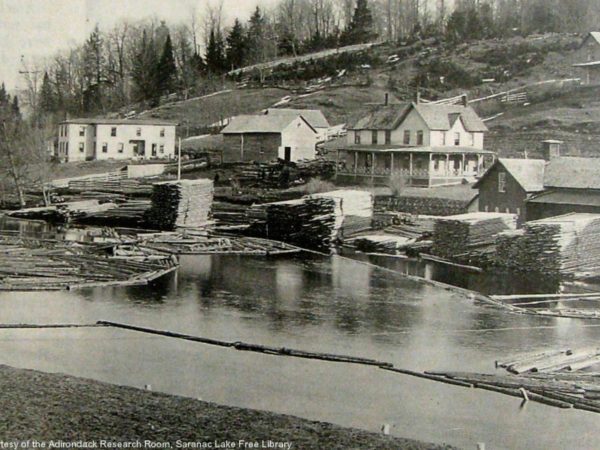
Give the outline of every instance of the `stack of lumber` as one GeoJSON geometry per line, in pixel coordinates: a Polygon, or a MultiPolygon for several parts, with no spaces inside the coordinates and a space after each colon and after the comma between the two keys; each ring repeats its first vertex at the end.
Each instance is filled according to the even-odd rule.
{"type": "Polygon", "coordinates": [[[436,219],[434,224],[432,253],[443,258],[464,262],[470,262],[475,261],[481,263],[482,255],[487,261],[493,253],[495,242],[495,236],[503,231],[516,229],[516,215],[500,213],[490,213],[478,212],[446,217],[436,219]]]}
{"type": "Polygon", "coordinates": [[[246,214],[247,206],[225,202],[213,202],[212,209],[212,217],[216,223],[216,227],[222,230],[229,229],[240,229],[247,228],[248,224],[246,214]]]}
{"type": "Polygon", "coordinates": [[[107,181],[90,179],[88,180],[74,180],[69,182],[68,185],[69,191],[79,193],[89,191],[123,194],[131,196],[149,196],[152,192],[152,184],[146,181],[138,179],[127,179],[113,180],[107,181]]]}
{"type": "Polygon", "coordinates": [[[298,172],[298,176],[305,179],[318,176],[327,178],[335,173],[335,161],[328,160],[322,159],[315,159],[313,160],[304,160],[296,162],[296,168],[298,172]]]}
{"type": "Polygon", "coordinates": [[[52,206],[35,208],[28,208],[9,212],[7,215],[18,218],[45,220],[51,222],[64,223],[68,222],[72,219],[76,219],[90,214],[105,211],[116,206],[112,203],[101,203],[95,199],[68,202],[60,203],[52,206]]]}
{"type": "Polygon", "coordinates": [[[336,233],[336,201],[331,198],[305,198],[288,201],[255,205],[248,210],[248,217],[251,222],[252,230],[257,233],[261,233],[268,238],[281,241],[304,248],[323,251],[329,251],[334,243],[334,237],[336,233]]]}
{"type": "Polygon", "coordinates": [[[387,226],[384,231],[388,234],[394,234],[396,235],[419,240],[428,239],[432,238],[434,230],[435,220],[441,217],[437,216],[419,216],[407,214],[398,215],[398,218],[394,220],[392,225],[387,226]]]}
{"type": "Polygon", "coordinates": [[[177,268],[177,260],[173,257],[142,251],[128,252],[128,256],[118,256],[119,246],[112,247],[84,245],[63,241],[41,241],[13,236],[1,235],[0,240],[0,290],[56,290],[95,286],[143,285],[177,268]]]}
{"type": "Polygon", "coordinates": [[[106,204],[110,206],[101,211],[89,212],[77,218],[77,222],[92,224],[118,226],[127,226],[138,227],[145,226],[145,217],[151,206],[151,200],[130,200],[119,204],[106,204]]]}
{"type": "Polygon", "coordinates": [[[373,196],[369,191],[355,190],[338,190],[323,193],[313,194],[307,198],[329,198],[334,200],[336,205],[336,231],[340,237],[348,236],[370,229],[373,215],[373,196]]]}
{"type": "Polygon", "coordinates": [[[600,274],[600,215],[579,213],[574,213],[526,223],[522,231],[515,233],[504,233],[498,236],[497,241],[496,264],[513,270],[527,272],[536,272],[559,277],[582,277],[600,274]]]}
{"type": "Polygon", "coordinates": [[[206,179],[185,180],[155,183],[151,199],[152,205],[146,216],[148,224],[153,228],[163,230],[172,230],[178,227],[197,227],[206,225],[209,219],[213,198],[213,181],[206,179]]]}

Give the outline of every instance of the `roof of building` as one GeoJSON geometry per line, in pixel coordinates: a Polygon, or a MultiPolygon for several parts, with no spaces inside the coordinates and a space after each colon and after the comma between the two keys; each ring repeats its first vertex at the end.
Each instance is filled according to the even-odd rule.
{"type": "Polygon", "coordinates": [[[137,118],[128,119],[95,118],[76,118],[74,119],[69,119],[60,123],[63,124],[70,124],[93,125],[146,125],[169,126],[178,126],[177,122],[155,119],[135,119],[137,118]]]}
{"type": "Polygon", "coordinates": [[[573,67],[593,67],[600,66],[600,61],[591,61],[589,62],[572,64],[573,67]]]}
{"type": "Polygon", "coordinates": [[[473,188],[478,188],[483,181],[495,166],[501,164],[506,170],[526,192],[538,192],[544,190],[544,172],[547,161],[540,159],[517,159],[499,158],[474,185],[473,188]]]}
{"type": "Polygon", "coordinates": [[[306,120],[303,116],[296,116],[292,117],[286,114],[282,115],[269,115],[261,114],[259,115],[241,115],[233,117],[227,126],[220,132],[223,134],[261,133],[281,133],[294,120],[298,117],[306,123],[312,131],[316,133],[313,127],[306,120]]]}
{"type": "Polygon", "coordinates": [[[458,105],[444,105],[432,103],[405,103],[403,104],[396,104],[377,107],[354,123],[349,129],[360,130],[392,130],[398,127],[412,109],[415,109],[423,119],[430,130],[439,130],[446,131],[451,129],[457,119],[461,120],[466,130],[470,132],[483,132],[489,130],[484,123],[470,106],[458,105]]]}
{"type": "Polygon", "coordinates": [[[596,189],[600,189],[600,158],[568,157],[559,157],[551,160],[546,167],[544,177],[544,186],[548,188],[596,189]]]}
{"type": "Polygon", "coordinates": [[[583,39],[582,44],[590,37],[596,41],[596,43],[600,44],[600,32],[596,31],[590,31],[587,36],[583,39]]]}
{"type": "Polygon", "coordinates": [[[382,153],[424,153],[447,154],[493,154],[494,152],[487,150],[463,146],[426,146],[416,147],[393,145],[348,145],[339,149],[348,150],[382,153]]]}
{"type": "Polygon", "coordinates": [[[596,206],[600,207],[600,193],[593,191],[548,191],[540,194],[526,201],[529,203],[544,204],[562,204],[588,206],[596,206]]]}
{"type": "Polygon", "coordinates": [[[330,125],[321,110],[315,109],[299,109],[277,108],[270,108],[265,111],[265,115],[280,115],[289,117],[293,119],[300,114],[313,128],[329,128],[330,125]]]}

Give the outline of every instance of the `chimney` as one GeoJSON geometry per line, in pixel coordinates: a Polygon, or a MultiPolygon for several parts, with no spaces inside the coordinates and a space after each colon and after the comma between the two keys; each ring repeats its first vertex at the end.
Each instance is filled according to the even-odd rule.
{"type": "Polygon", "coordinates": [[[384,106],[388,106],[389,102],[389,93],[386,92],[384,98],[384,106]]]}
{"type": "Polygon", "coordinates": [[[564,141],[554,140],[543,140],[542,143],[542,151],[543,157],[547,162],[553,159],[561,156],[561,145],[564,141]]]}
{"type": "Polygon", "coordinates": [[[462,94],[461,97],[461,102],[462,106],[468,106],[468,98],[467,94],[462,94]]]}

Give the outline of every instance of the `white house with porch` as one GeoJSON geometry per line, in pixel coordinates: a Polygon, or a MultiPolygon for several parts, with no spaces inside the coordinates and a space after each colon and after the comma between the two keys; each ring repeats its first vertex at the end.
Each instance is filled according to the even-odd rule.
{"type": "Polygon", "coordinates": [[[484,173],[495,158],[494,153],[483,149],[483,138],[487,128],[472,108],[467,105],[466,100],[461,105],[446,105],[418,102],[378,106],[349,127],[346,144],[338,150],[337,180],[341,182],[367,182],[373,184],[387,184],[392,176],[402,176],[408,185],[426,187],[461,183],[464,179],[473,180],[484,173]]]}

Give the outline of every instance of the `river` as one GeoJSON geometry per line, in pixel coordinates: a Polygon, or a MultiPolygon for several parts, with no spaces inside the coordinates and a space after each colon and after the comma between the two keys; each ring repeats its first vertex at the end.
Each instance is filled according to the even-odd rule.
{"type": "MultiPolygon", "coordinates": [[[[412,370],[449,370],[494,372],[494,361],[519,353],[557,347],[597,345],[600,340],[600,322],[573,319],[515,315],[481,304],[466,296],[409,279],[398,274],[343,257],[300,254],[286,257],[182,256],[180,270],[145,287],[90,288],[72,292],[0,292],[1,323],[85,323],[108,320],[215,338],[375,358],[412,370]]],[[[530,402],[522,406],[520,399],[480,390],[463,388],[397,374],[372,367],[257,354],[111,328],[84,328],[45,330],[0,330],[0,350],[3,364],[91,378],[105,382],[142,387],[150,383],[153,390],[192,397],[223,404],[273,411],[375,431],[390,423],[392,434],[471,449],[483,441],[489,449],[600,449],[600,415],[576,410],[565,410],[530,402]]],[[[372,260],[406,272],[436,271],[399,260],[376,258],[372,260]]],[[[514,283],[504,276],[494,287],[514,292],[514,283]]],[[[458,283],[472,285],[474,275],[458,283]]],[[[450,276],[442,270],[436,277],[450,276]]]]}

